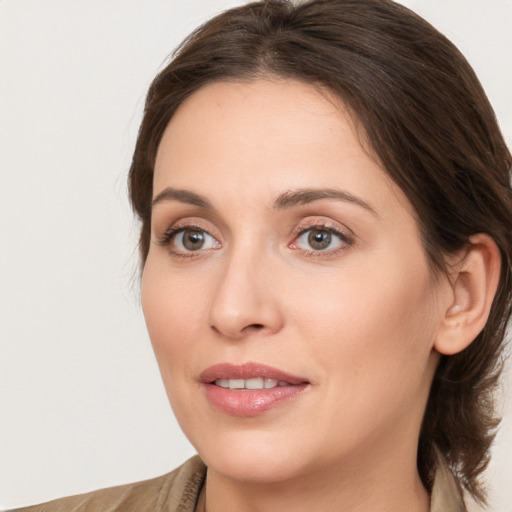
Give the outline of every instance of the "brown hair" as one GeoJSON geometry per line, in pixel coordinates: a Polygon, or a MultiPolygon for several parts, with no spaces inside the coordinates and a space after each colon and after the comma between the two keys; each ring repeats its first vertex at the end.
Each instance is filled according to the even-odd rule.
{"type": "Polygon", "coordinates": [[[425,486],[430,489],[435,462],[435,446],[445,455],[462,485],[479,500],[485,499],[478,477],[488,463],[490,446],[498,423],[495,415],[493,395],[501,369],[506,324],[511,312],[512,292],[512,194],[510,184],[511,156],[500,132],[492,109],[474,72],[456,47],[424,20],[404,7],[389,0],[311,0],[294,5],[284,0],[268,0],[225,11],[191,34],[178,49],[169,65],[155,78],[149,90],[129,177],[132,206],[141,221],[140,250],[143,265],[149,249],[153,170],[157,150],[164,130],[179,105],[199,88],[214,81],[245,80],[263,76],[292,78],[326,87],[340,97],[364,132],[374,155],[407,196],[415,208],[427,256],[434,270],[446,270],[445,255],[469,244],[470,235],[487,232],[499,247],[502,260],[500,284],[485,328],[466,350],[453,356],[442,356],[432,386],[419,440],[418,467],[425,486]]]}

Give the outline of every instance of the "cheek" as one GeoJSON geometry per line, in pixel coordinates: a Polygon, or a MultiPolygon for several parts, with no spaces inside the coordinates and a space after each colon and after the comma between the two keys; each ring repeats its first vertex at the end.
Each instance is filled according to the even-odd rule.
{"type": "Polygon", "coordinates": [[[194,344],[190,342],[197,337],[197,332],[204,323],[205,305],[204,300],[204,283],[201,276],[192,277],[181,273],[171,272],[165,261],[156,258],[152,258],[150,254],[146,263],[142,280],[141,299],[143,311],[149,335],[164,378],[167,366],[179,359],[173,356],[187,354],[194,349],[194,344]]]}
{"type": "Polygon", "coordinates": [[[189,431],[190,411],[189,405],[195,399],[196,387],[190,385],[198,376],[193,366],[194,362],[200,360],[203,337],[199,331],[204,322],[205,304],[200,301],[204,294],[204,283],[199,279],[191,279],[174,272],[170,272],[167,264],[158,259],[153,260],[149,256],[144,269],[141,291],[141,301],[147,328],[169,401],[177,419],[185,431],[189,431]]]}
{"type": "Polygon", "coordinates": [[[409,418],[421,417],[431,380],[432,341],[436,323],[431,296],[432,289],[427,273],[410,272],[400,277],[390,272],[390,266],[387,273],[373,272],[367,268],[365,272],[351,274],[338,280],[336,286],[325,284],[323,293],[310,294],[302,303],[302,315],[297,310],[297,318],[302,317],[303,350],[308,359],[315,362],[315,368],[320,368],[319,381],[324,383],[325,399],[323,413],[318,415],[333,429],[333,443],[344,443],[363,435],[371,435],[381,428],[385,430],[409,418]],[[343,433],[341,437],[334,434],[342,429],[343,433]]]}
{"type": "Polygon", "coordinates": [[[413,379],[424,371],[431,352],[437,320],[433,297],[433,288],[427,267],[420,258],[420,264],[403,265],[396,261],[382,262],[382,266],[352,266],[349,271],[340,273],[336,278],[318,281],[315,288],[303,286],[309,293],[295,292],[297,300],[294,314],[300,330],[306,333],[306,350],[314,350],[316,356],[320,357],[327,367],[341,369],[340,375],[353,375],[357,381],[354,385],[366,381],[385,384],[389,379],[407,372],[413,379]]]}

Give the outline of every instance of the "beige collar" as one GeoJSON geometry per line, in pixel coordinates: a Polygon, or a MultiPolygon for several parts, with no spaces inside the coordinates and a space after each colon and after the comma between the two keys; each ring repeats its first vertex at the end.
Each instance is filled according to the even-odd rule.
{"type": "Polygon", "coordinates": [[[436,472],[431,497],[431,512],[467,512],[465,507],[461,491],[459,486],[442,455],[438,454],[439,463],[436,472]]]}

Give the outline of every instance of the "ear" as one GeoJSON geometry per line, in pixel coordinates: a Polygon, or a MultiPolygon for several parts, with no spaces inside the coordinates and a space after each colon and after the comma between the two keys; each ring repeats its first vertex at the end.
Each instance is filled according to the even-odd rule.
{"type": "Polygon", "coordinates": [[[452,355],[464,350],[475,339],[485,326],[499,282],[501,266],[501,258],[499,250],[493,239],[486,234],[478,234],[471,237],[468,246],[457,257],[453,264],[451,276],[451,302],[446,310],[434,343],[434,347],[440,354],[452,355]]]}

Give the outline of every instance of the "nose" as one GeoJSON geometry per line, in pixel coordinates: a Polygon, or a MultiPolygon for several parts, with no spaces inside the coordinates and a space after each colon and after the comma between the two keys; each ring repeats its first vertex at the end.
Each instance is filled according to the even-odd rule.
{"type": "Polygon", "coordinates": [[[241,339],[251,334],[268,335],[278,332],[283,327],[283,317],[279,299],[277,276],[278,270],[260,254],[232,254],[219,275],[215,292],[212,298],[209,319],[210,327],[220,335],[233,340],[241,339]]]}

